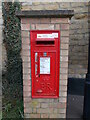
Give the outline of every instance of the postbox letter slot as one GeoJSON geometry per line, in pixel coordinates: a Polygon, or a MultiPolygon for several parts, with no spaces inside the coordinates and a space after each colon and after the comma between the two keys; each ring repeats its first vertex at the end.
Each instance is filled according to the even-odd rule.
{"type": "Polygon", "coordinates": [[[39,45],[53,45],[54,43],[54,41],[36,41],[36,44],[39,45]]]}

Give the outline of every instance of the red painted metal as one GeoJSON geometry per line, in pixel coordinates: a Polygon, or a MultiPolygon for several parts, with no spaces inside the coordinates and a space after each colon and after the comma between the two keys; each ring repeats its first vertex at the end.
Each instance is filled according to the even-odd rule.
{"type": "Polygon", "coordinates": [[[31,71],[32,87],[32,98],[58,98],[59,96],[59,79],[60,57],[60,31],[56,30],[31,30],[30,33],[31,50],[31,71]],[[49,38],[49,37],[44,38],[46,37],[42,38],[37,38],[37,34],[54,34],[52,33],[58,34],[58,37],[49,38]],[[46,67],[47,66],[47,68],[45,69],[42,67],[46,67]],[[49,66],[50,66],[50,70],[48,67],[49,66]],[[47,65],[45,64],[48,64],[48,66],[47,65]],[[50,61],[50,65],[49,63],[50,61]]]}

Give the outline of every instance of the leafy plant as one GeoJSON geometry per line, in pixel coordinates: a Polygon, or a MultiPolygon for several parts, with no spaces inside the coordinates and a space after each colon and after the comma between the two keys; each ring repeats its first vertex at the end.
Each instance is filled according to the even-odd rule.
{"type": "Polygon", "coordinates": [[[11,103],[8,103],[5,107],[5,111],[8,112],[11,108],[11,103]]]}
{"type": "Polygon", "coordinates": [[[20,10],[21,8],[21,6],[19,2],[13,2],[15,3],[9,2],[3,2],[2,5],[3,17],[4,25],[3,36],[4,38],[3,43],[5,44],[7,55],[7,65],[6,63],[7,68],[7,72],[5,76],[6,76],[5,80],[3,80],[4,85],[3,96],[4,96],[3,101],[4,101],[3,106],[5,108],[3,112],[3,117],[6,118],[22,118],[23,114],[23,105],[22,98],[23,94],[22,89],[23,88],[22,81],[22,60],[20,55],[21,49],[21,33],[20,29],[21,29],[20,23],[20,19],[15,15],[16,10],[20,10]],[[18,101],[20,102],[15,102],[18,101]],[[9,104],[6,104],[7,103],[9,104]]]}
{"type": "Polygon", "coordinates": [[[3,11],[4,27],[5,25],[4,30],[4,41],[3,41],[5,45],[7,53],[7,78],[8,82],[13,83],[18,82],[20,83],[22,79],[22,68],[21,70],[22,66],[22,62],[20,54],[21,48],[21,40],[20,25],[20,19],[16,17],[15,12],[20,9],[20,4],[17,2],[11,3],[13,2],[7,2],[3,3],[3,11]]]}

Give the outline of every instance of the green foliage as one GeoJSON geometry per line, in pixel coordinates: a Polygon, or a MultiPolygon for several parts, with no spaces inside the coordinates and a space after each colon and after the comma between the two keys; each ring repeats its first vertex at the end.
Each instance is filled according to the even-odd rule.
{"type": "Polygon", "coordinates": [[[4,39],[3,41],[5,45],[7,53],[7,65],[6,63],[7,68],[7,72],[5,76],[5,77],[2,82],[3,84],[3,114],[3,118],[22,118],[23,114],[23,105],[22,98],[23,94],[22,89],[23,88],[22,81],[22,60],[20,55],[21,49],[21,40],[20,23],[20,19],[16,17],[15,12],[17,11],[15,10],[20,10],[20,3],[16,2],[12,3],[13,2],[6,2],[2,3],[3,12],[4,28],[4,32],[3,30],[4,35],[4,39]]]}
{"type": "Polygon", "coordinates": [[[18,100],[17,99],[16,104],[14,107],[11,103],[8,103],[5,107],[5,112],[3,112],[3,116],[5,116],[2,118],[8,119],[9,118],[13,118],[11,119],[16,118],[14,119],[19,118],[23,118],[23,105],[22,101],[18,100]]]}
{"type": "Polygon", "coordinates": [[[9,102],[5,107],[5,111],[8,112],[11,108],[11,104],[9,102]]]}
{"type": "Polygon", "coordinates": [[[20,10],[20,4],[17,2],[11,3],[13,2],[6,2],[4,3],[3,4],[3,11],[4,27],[5,25],[4,32],[4,42],[6,47],[7,53],[7,76],[8,82],[21,82],[22,78],[21,73],[22,73],[21,69],[22,67],[20,54],[21,48],[21,41],[20,26],[20,22],[19,18],[16,17],[15,12],[16,10],[20,10]]]}

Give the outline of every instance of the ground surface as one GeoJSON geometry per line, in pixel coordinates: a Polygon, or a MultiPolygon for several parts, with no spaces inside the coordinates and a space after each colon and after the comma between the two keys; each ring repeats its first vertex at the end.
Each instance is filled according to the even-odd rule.
{"type": "Polygon", "coordinates": [[[68,86],[68,97],[67,112],[67,118],[80,118],[78,119],[82,120],[83,116],[83,107],[84,93],[84,86],[85,80],[83,79],[69,79],[68,86]]]}

